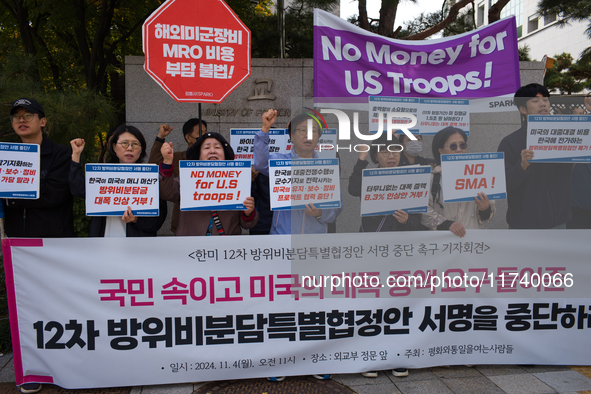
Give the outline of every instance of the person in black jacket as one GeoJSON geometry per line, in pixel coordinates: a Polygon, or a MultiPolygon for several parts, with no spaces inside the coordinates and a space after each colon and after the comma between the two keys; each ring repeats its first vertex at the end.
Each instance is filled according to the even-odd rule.
{"type": "Polygon", "coordinates": [[[548,90],[542,85],[533,83],[522,87],[515,93],[514,101],[521,115],[521,128],[502,139],[497,151],[504,152],[508,209],[506,218],[510,229],[539,229],[566,228],[566,224],[571,218],[571,194],[572,164],[558,163],[532,163],[528,161],[534,158],[534,152],[526,147],[527,131],[527,115],[544,115],[549,114],[551,109],[548,90]]]}
{"type": "Polygon", "coordinates": [[[34,238],[65,237],[74,237],[73,218],[73,199],[69,189],[68,172],[70,157],[69,150],[64,146],[53,142],[42,132],[47,122],[43,108],[35,99],[21,98],[13,103],[10,113],[12,127],[23,143],[40,144],[40,191],[39,198],[35,200],[19,199],[5,199],[5,229],[8,237],[30,237],[34,238]]]}
{"type": "MultiPolygon", "coordinates": [[[[118,236],[137,237],[156,236],[166,217],[167,209],[165,200],[160,200],[159,208],[161,214],[157,217],[136,217],[129,206],[121,219],[114,217],[92,217],[89,232],[89,237],[118,236]]],[[[109,147],[110,163],[140,163],[146,155],[146,142],[140,131],[132,126],[121,125],[114,132],[108,143],[109,147]]],[[[80,157],[85,145],[84,139],[75,139],[71,141],[72,151],[70,170],[70,185],[73,196],[85,197],[85,180],[80,161],[80,157]]]]}
{"type": "MultiPolygon", "coordinates": [[[[73,216],[73,199],[69,189],[68,171],[70,159],[70,152],[65,146],[54,143],[42,132],[47,123],[43,107],[35,99],[21,98],[13,103],[10,113],[12,127],[23,143],[40,144],[40,189],[39,198],[35,200],[15,199],[6,199],[5,204],[5,228],[7,236],[14,237],[48,238],[53,237],[74,237],[73,216]]],[[[38,393],[42,388],[41,383],[25,383],[20,386],[20,391],[24,393],[38,393]]]]}
{"type": "MultiPolygon", "coordinates": [[[[361,197],[362,193],[362,177],[363,169],[367,168],[368,164],[367,157],[369,155],[374,163],[380,168],[398,167],[400,160],[400,153],[396,152],[390,152],[385,148],[390,145],[398,144],[398,140],[393,136],[391,141],[386,140],[388,135],[384,134],[373,143],[369,152],[359,152],[359,158],[355,165],[349,180],[348,190],[351,195],[361,197]],[[378,153],[378,147],[380,147],[380,151],[378,153]]],[[[409,214],[402,210],[397,210],[394,214],[390,215],[374,216],[363,216],[360,231],[361,232],[403,231],[409,231],[428,230],[421,223],[421,216],[418,214],[409,214]]]]}

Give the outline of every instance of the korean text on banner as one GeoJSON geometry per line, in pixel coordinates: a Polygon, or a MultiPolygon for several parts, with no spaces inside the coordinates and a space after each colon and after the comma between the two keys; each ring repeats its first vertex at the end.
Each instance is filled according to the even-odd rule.
{"type": "Polygon", "coordinates": [[[307,204],[313,204],[317,209],[330,208],[341,208],[339,168],[339,159],[317,159],[280,160],[269,160],[269,169],[271,210],[298,210],[305,209],[307,204]]]}
{"type": "Polygon", "coordinates": [[[579,163],[587,163],[591,162],[591,137],[590,133],[591,125],[591,115],[528,115],[527,144],[527,149],[534,151],[534,158],[529,162],[579,163]]]}
{"type": "Polygon", "coordinates": [[[148,17],[142,26],[142,39],[145,56],[144,70],[173,98],[179,102],[201,102],[220,103],[240,84],[249,77],[251,70],[250,57],[251,47],[250,42],[251,32],[246,26],[223,0],[167,0],[148,17]]]}
{"type": "MultiPolygon", "coordinates": [[[[251,128],[247,129],[231,129],[230,132],[231,137],[230,142],[235,151],[235,159],[249,160],[253,163],[254,149],[254,137],[260,129],[251,128]]],[[[287,136],[288,134],[286,129],[269,129],[269,153],[287,153],[287,136]]]]}
{"type": "Polygon", "coordinates": [[[504,156],[503,152],[496,153],[487,153],[453,154],[441,155],[441,173],[442,175],[441,184],[444,202],[474,201],[474,197],[481,192],[485,193],[490,200],[506,199],[506,190],[504,156]]]}
{"type": "Polygon", "coordinates": [[[0,143],[0,198],[25,199],[38,199],[40,185],[39,181],[40,175],[40,154],[39,145],[35,144],[13,143],[0,143]]]}
{"type": "Polygon", "coordinates": [[[159,216],[159,189],[158,166],[153,164],[85,164],[86,174],[86,215],[91,216],[122,216],[129,206],[135,216],[159,216]]]}
{"type": "MultiPolygon", "coordinates": [[[[422,98],[375,97],[373,96],[369,98],[369,113],[370,123],[369,128],[370,132],[375,132],[379,130],[380,124],[380,119],[382,119],[382,129],[387,131],[388,113],[410,113],[416,116],[417,122],[415,126],[409,130],[412,134],[430,135],[434,135],[443,128],[448,127],[454,127],[462,129],[469,136],[470,120],[470,101],[463,99],[444,99],[422,98]]],[[[392,115],[394,123],[409,123],[409,118],[396,118],[392,115]]],[[[402,133],[402,131],[396,131],[396,135],[402,133]]]]}
{"type": "Polygon", "coordinates": [[[431,166],[421,167],[363,169],[361,204],[361,216],[372,216],[392,214],[399,210],[403,210],[409,213],[427,212],[430,184],[431,166]]]}
{"type": "Polygon", "coordinates": [[[72,239],[6,239],[3,243],[16,384],[35,381],[52,383],[68,388],[117,387],[318,373],[355,373],[360,371],[470,364],[534,364],[587,365],[591,325],[588,255],[588,241],[591,231],[537,230],[472,230],[461,240],[447,231],[375,233],[255,236],[211,237],[204,243],[188,237],[129,238],[123,243],[117,238],[72,239]]]}
{"type": "Polygon", "coordinates": [[[314,13],[314,91],[316,103],[333,102],[331,98],[357,98],[356,103],[367,103],[367,96],[428,97],[488,97],[514,93],[520,86],[517,35],[514,17],[507,18],[470,32],[446,38],[412,42],[387,38],[366,31],[327,12],[316,9],[314,13]]]}
{"type": "Polygon", "coordinates": [[[250,196],[252,175],[251,174],[251,164],[249,160],[224,160],[186,161],[182,160],[179,167],[180,185],[180,211],[217,210],[246,210],[243,201],[250,196]]]}

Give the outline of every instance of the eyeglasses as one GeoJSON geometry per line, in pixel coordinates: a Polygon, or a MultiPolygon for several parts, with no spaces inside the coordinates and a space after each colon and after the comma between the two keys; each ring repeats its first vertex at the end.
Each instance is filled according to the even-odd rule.
{"type": "MultiPolygon", "coordinates": [[[[306,128],[299,128],[294,130],[296,134],[303,135],[307,135],[308,129],[306,128]]],[[[318,135],[319,133],[319,131],[318,130],[312,129],[313,134],[318,135]]]]}
{"type": "Polygon", "coordinates": [[[448,147],[453,151],[457,150],[458,146],[459,146],[460,149],[463,150],[467,149],[467,143],[465,142],[463,142],[458,145],[457,143],[453,143],[449,145],[445,145],[444,147],[448,147]]]}
{"type": "Polygon", "coordinates": [[[383,157],[389,157],[391,153],[394,157],[399,157],[400,155],[400,153],[398,152],[393,152],[387,150],[387,149],[385,150],[379,151],[378,154],[379,154],[383,157]]]}
{"type": "Polygon", "coordinates": [[[16,123],[20,122],[21,119],[23,119],[27,122],[31,122],[34,119],[35,115],[35,114],[30,113],[26,113],[22,116],[16,115],[10,115],[10,118],[12,123],[16,123]]]}
{"type": "Polygon", "coordinates": [[[140,149],[141,145],[139,142],[135,141],[132,142],[128,141],[122,141],[116,143],[121,146],[124,149],[128,149],[128,148],[131,144],[132,150],[140,149]]]}

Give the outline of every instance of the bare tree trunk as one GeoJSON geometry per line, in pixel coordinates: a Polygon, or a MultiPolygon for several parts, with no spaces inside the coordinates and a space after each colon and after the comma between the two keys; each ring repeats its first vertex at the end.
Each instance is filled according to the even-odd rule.
{"type": "Polygon", "coordinates": [[[390,36],[393,34],[394,26],[399,0],[382,0],[380,12],[380,16],[378,30],[377,34],[384,36],[390,36]]]}
{"type": "Polygon", "coordinates": [[[493,6],[489,8],[488,17],[488,22],[489,24],[494,22],[500,20],[501,10],[507,5],[510,0],[498,0],[493,6]]]}
{"type": "Polygon", "coordinates": [[[359,0],[359,12],[358,17],[359,27],[368,31],[370,31],[370,23],[368,19],[367,8],[367,1],[365,0],[359,0]]]}

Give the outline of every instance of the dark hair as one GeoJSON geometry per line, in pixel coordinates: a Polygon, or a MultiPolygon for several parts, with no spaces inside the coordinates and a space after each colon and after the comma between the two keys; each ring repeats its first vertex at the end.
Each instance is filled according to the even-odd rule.
{"type": "Polygon", "coordinates": [[[221,134],[213,132],[208,132],[197,139],[195,143],[187,150],[187,160],[200,160],[201,147],[205,140],[211,138],[215,139],[221,143],[224,151],[225,160],[234,160],[234,152],[231,146],[227,141],[221,134]]]}
{"type": "MultiPolygon", "coordinates": [[[[405,138],[410,141],[410,139],[407,135],[403,133],[398,138],[399,141],[402,146],[403,142],[404,144],[405,138]]],[[[413,135],[418,138],[416,139],[422,141],[422,136],[419,134],[413,134],[413,135]]]]}
{"type": "MultiPolygon", "coordinates": [[[[182,129],[184,137],[188,134],[191,134],[195,126],[199,125],[200,119],[198,118],[192,118],[185,122],[182,129]]],[[[207,123],[205,120],[201,120],[202,125],[206,128],[207,128],[207,123]]]]}
{"type": "MultiPolygon", "coordinates": [[[[298,115],[291,120],[288,125],[288,132],[291,139],[292,129],[296,127],[301,123],[308,120],[308,119],[312,119],[313,123],[316,123],[316,120],[310,115],[306,113],[303,113],[298,115]]],[[[323,127],[321,123],[319,125],[319,137],[321,136],[323,131],[323,127]]]]}
{"type": "Polygon", "coordinates": [[[397,144],[401,145],[398,138],[394,135],[392,135],[392,139],[388,140],[386,131],[377,139],[372,141],[368,141],[367,144],[372,144],[370,150],[369,156],[374,164],[378,164],[379,162],[377,157],[378,153],[378,150],[382,151],[388,147],[388,146],[393,144],[397,144]],[[386,146],[379,146],[380,144],[386,146]]]}
{"type": "Polygon", "coordinates": [[[537,83],[532,83],[527,85],[520,87],[516,92],[514,96],[514,103],[518,109],[521,107],[525,107],[528,100],[532,98],[537,96],[537,94],[542,94],[543,97],[550,97],[548,90],[544,86],[537,83]]]}
{"type": "Polygon", "coordinates": [[[128,132],[138,139],[141,145],[141,152],[139,157],[136,162],[142,162],[146,154],[146,142],[144,137],[140,131],[134,126],[120,125],[115,130],[112,134],[108,141],[109,146],[108,150],[109,152],[110,158],[109,162],[114,163],[118,163],[119,159],[114,151],[114,147],[117,142],[122,133],[128,132]]]}
{"type": "Polygon", "coordinates": [[[461,129],[449,126],[439,131],[434,137],[432,143],[432,150],[433,156],[437,164],[441,164],[441,155],[439,149],[443,147],[448,139],[450,137],[454,134],[460,134],[463,138],[466,143],[467,141],[467,136],[465,132],[461,129]]]}

